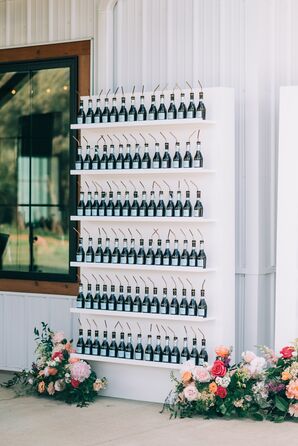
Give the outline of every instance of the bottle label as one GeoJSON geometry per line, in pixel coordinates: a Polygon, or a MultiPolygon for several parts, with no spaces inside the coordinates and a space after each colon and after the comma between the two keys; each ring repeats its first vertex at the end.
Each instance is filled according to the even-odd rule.
{"type": "Polygon", "coordinates": [[[177,117],[179,118],[177,119],[183,119],[184,117],[184,112],[178,111],[177,117]]]}
{"type": "Polygon", "coordinates": [[[120,161],[116,162],[116,169],[120,169],[118,170],[122,169],[122,163],[123,162],[120,161]]]}
{"type": "Polygon", "coordinates": [[[139,312],[139,306],[136,304],[134,304],[133,307],[133,312],[139,312]]]}
{"type": "Polygon", "coordinates": [[[198,316],[201,317],[205,317],[205,310],[203,309],[198,309],[198,316]]]}
{"type": "Polygon", "coordinates": [[[112,209],[107,209],[107,216],[112,216],[113,214],[113,213],[112,209]]]}
{"type": "Polygon", "coordinates": [[[173,167],[175,168],[179,168],[180,166],[179,165],[179,161],[175,160],[173,160],[173,167]]]}
{"type": "Polygon", "coordinates": [[[123,305],[121,304],[117,304],[117,311],[123,311],[123,305]]]}
{"type": "Polygon", "coordinates": [[[100,216],[104,216],[105,212],[104,213],[104,209],[100,208],[98,212],[99,217],[100,216]]]}
{"type": "Polygon", "coordinates": [[[179,265],[178,258],[172,258],[172,266],[178,266],[179,265]]]}
{"type": "Polygon", "coordinates": [[[134,161],[132,165],[133,169],[138,169],[139,168],[139,164],[138,161],[134,161]]]}
{"type": "Polygon", "coordinates": [[[153,217],[154,215],[154,209],[148,209],[148,215],[149,217],[153,217]]]}
{"type": "Polygon", "coordinates": [[[107,310],[107,303],[106,302],[102,302],[100,306],[101,308],[99,309],[103,310],[107,310]]]}
{"type": "Polygon", "coordinates": [[[160,309],[160,313],[163,314],[167,314],[166,307],[165,306],[161,306],[160,309]]]}
{"type": "Polygon", "coordinates": [[[102,116],[102,123],[107,123],[108,121],[108,117],[106,116],[102,116]]]}
{"type": "Polygon", "coordinates": [[[133,122],[134,120],[134,114],[129,114],[128,116],[128,120],[129,122],[133,122]]]}
{"type": "Polygon", "coordinates": [[[83,308],[83,303],[80,299],[80,301],[76,301],[76,308],[83,308]]]}
{"type": "Polygon", "coordinates": [[[164,120],[165,118],[165,113],[163,112],[159,112],[158,115],[158,120],[164,120]]]}
{"type": "Polygon", "coordinates": [[[170,265],[170,261],[168,260],[170,260],[168,257],[164,257],[163,261],[163,265],[165,266],[169,266],[170,265]]]}
{"type": "Polygon", "coordinates": [[[131,209],[131,216],[137,216],[137,209],[131,209]]]}
{"type": "Polygon", "coordinates": [[[126,256],[121,256],[120,261],[121,264],[127,264],[127,260],[126,256]]]}
{"type": "Polygon", "coordinates": [[[160,167],[159,161],[153,161],[152,166],[155,170],[156,169],[160,167]]]}
{"type": "Polygon", "coordinates": [[[98,115],[94,116],[94,123],[100,123],[100,117],[101,116],[98,115]]]}
{"type": "Polygon", "coordinates": [[[201,161],[196,159],[194,159],[193,166],[193,167],[198,168],[203,167],[201,165],[201,161]]]}
{"type": "Polygon", "coordinates": [[[160,355],[159,354],[155,354],[154,352],[153,360],[156,362],[160,362],[160,355]]]}
{"type": "Polygon", "coordinates": [[[161,209],[157,209],[156,214],[157,217],[162,217],[163,215],[163,210],[161,209]]]}
{"type": "Polygon", "coordinates": [[[162,161],[162,168],[168,168],[168,161],[162,161]]]}
{"type": "Polygon", "coordinates": [[[123,114],[119,115],[118,120],[118,122],[125,122],[125,115],[124,114],[122,115],[123,114]]]}
{"type": "Polygon", "coordinates": [[[187,118],[194,118],[195,116],[193,111],[187,111],[187,118]]]}
{"type": "Polygon", "coordinates": [[[97,209],[95,208],[93,209],[92,210],[91,215],[93,216],[97,216],[98,214],[97,209]]]}
{"type": "Polygon", "coordinates": [[[98,310],[99,308],[99,303],[97,302],[93,302],[93,309],[94,309],[98,310]]]}
{"type": "Polygon", "coordinates": [[[144,115],[141,113],[137,115],[137,121],[144,121],[144,115]]]}
{"type": "Polygon", "coordinates": [[[149,113],[148,116],[148,120],[154,120],[155,119],[154,114],[155,113],[149,113]]]}
{"type": "Polygon", "coordinates": [[[101,352],[100,350],[101,356],[107,356],[107,352],[106,348],[101,348],[101,352]]]}
{"type": "Polygon", "coordinates": [[[77,346],[76,349],[76,353],[78,354],[82,354],[83,352],[82,351],[82,347],[81,346],[77,346]]]}
{"type": "Polygon", "coordinates": [[[114,256],[112,256],[112,262],[110,263],[114,264],[117,264],[118,263],[118,259],[116,255],[114,256]]]}
{"type": "Polygon", "coordinates": [[[132,359],[132,354],[129,350],[129,352],[125,352],[125,359],[132,359]]]}
{"type": "Polygon", "coordinates": [[[81,117],[77,117],[77,124],[83,124],[83,118],[81,117]]]}
{"type": "Polygon", "coordinates": [[[186,315],[186,308],[184,307],[180,307],[179,312],[180,315],[186,315]]]}
{"type": "Polygon", "coordinates": [[[171,358],[171,363],[177,363],[178,361],[178,359],[176,355],[172,355],[171,358]]]}
{"type": "Polygon", "coordinates": [[[116,121],[116,116],[114,115],[110,115],[110,122],[115,123],[116,121]]]}
{"type": "Polygon", "coordinates": [[[87,309],[91,309],[91,301],[85,301],[85,308],[87,309]]]}
{"type": "Polygon", "coordinates": [[[202,259],[198,259],[197,262],[197,266],[201,268],[204,268],[204,260],[202,259]]]}
{"type": "Polygon", "coordinates": [[[128,264],[134,264],[134,258],[132,257],[128,257],[128,264]]]}
{"type": "Polygon", "coordinates": [[[155,257],[155,265],[161,265],[161,257],[155,257]]]}
{"type": "Polygon", "coordinates": [[[109,163],[108,161],[108,169],[110,170],[114,169],[114,164],[111,160],[109,163]]]}
{"type": "Polygon", "coordinates": [[[75,169],[77,170],[81,170],[81,163],[80,162],[76,162],[75,165],[75,169]]]}
{"type": "Polygon", "coordinates": [[[92,122],[92,117],[90,116],[86,116],[86,124],[91,124],[92,122]]]}
{"type": "Polygon", "coordinates": [[[181,258],[181,262],[180,265],[183,266],[188,266],[187,258],[181,258]]]}
{"type": "Polygon", "coordinates": [[[144,304],[143,306],[142,304],[142,312],[144,313],[148,313],[149,311],[148,310],[148,306],[144,304]]]}
{"type": "Polygon", "coordinates": [[[153,264],[153,260],[150,256],[150,258],[146,258],[146,265],[152,265],[153,264]]]}
{"type": "Polygon", "coordinates": [[[189,308],[188,315],[191,316],[195,316],[195,309],[193,308],[189,308]]]}
{"type": "Polygon", "coordinates": [[[93,347],[95,348],[92,348],[92,355],[98,355],[99,353],[99,351],[97,347],[93,347]]]}
{"type": "Polygon", "coordinates": [[[95,262],[97,263],[101,263],[101,256],[99,255],[95,255],[95,262]]]}
{"type": "Polygon", "coordinates": [[[84,170],[88,170],[89,168],[89,162],[84,162],[83,164],[83,168],[84,170]]]}
{"type": "Polygon", "coordinates": [[[118,358],[124,358],[125,356],[125,352],[122,350],[118,350],[118,358]]]}
{"type": "Polygon", "coordinates": [[[135,355],[135,359],[138,360],[142,360],[142,353],[136,352],[135,355]]]}
{"type": "Polygon", "coordinates": [[[201,110],[197,110],[197,112],[196,117],[200,119],[202,119],[202,111],[201,110]]]}
{"type": "Polygon", "coordinates": [[[184,209],[183,212],[183,217],[190,217],[190,210],[188,209],[184,209]]]}
{"type": "Polygon", "coordinates": [[[145,359],[145,361],[150,361],[151,359],[151,355],[149,353],[145,353],[144,357],[145,359]]]}
{"type": "Polygon", "coordinates": [[[85,208],[85,216],[91,216],[91,209],[89,208],[85,208]]]}
{"type": "Polygon", "coordinates": [[[85,345],[85,353],[86,355],[90,355],[91,353],[91,348],[87,346],[87,348],[85,345]]]}
{"type": "Polygon", "coordinates": [[[204,364],[204,359],[200,357],[199,356],[198,364],[199,366],[203,366],[204,364]]]}
{"type": "Polygon", "coordinates": [[[194,357],[190,357],[189,361],[191,364],[196,365],[196,358],[194,357]]]}
{"type": "Polygon", "coordinates": [[[78,262],[82,262],[83,260],[83,258],[81,254],[77,254],[76,257],[76,261],[78,262]]]}
{"type": "Polygon", "coordinates": [[[168,112],[167,119],[174,119],[174,113],[172,112],[168,112]]]}
{"type": "Polygon", "coordinates": [[[113,303],[109,303],[108,305],[108,309],[114,311],[114,304],[113,303]]]}
{"type": "Polygon", "coordinates": [[[139,265],[142,265],[143,263],[143,258],[141,257],[137,257],[137,262],[135,262],[139,265]]]}
{"type": "Polygon", "coordinates": [[[176,315],[177,313],[176,307],[170,307],[170,314],[172,315],[176,315]]]}
{"type": "Polygon", "coordinates": [[[175,209],[174,212],[174,216],[176,217],[180,217],[181,215],[180,209],[175,209]]]}
{"type": "Polygon", "coordinates": [[[167,217],[171,217],[173,214],[172,209],[166,209],[166,215],[167,217]]]}
{"type": "Polygon", "coordinates": [[[115,357],[116,356],[115,353],[116,353],[114,349],[110,349],[109,354],[110,357],[115,357]]]}
{"type": "Polygon", "coordinates": [[[126,312],[130,312],[131,311],[131,307],[130,304],[125,304],[124,307],[126,312]]]}
{"type": "Polygon", "coordinates": [[[93,261],[92,255],[90,254],[86,254],[86,262],[90,262],[89,263],[93,261]]]}
{"type": "Polygon", "coordinates": [[[122,216],[128,216],[128,210],[127,209],[123,209],[122,212],[122,216]]]}
{"type": "Polygon", "coordinates": [[[190,168],[191,166],[190,165],[190,161],[188,160],[184,160],[183,163],[183,168],[190,168]]]}
{"type": "Polygon", "coordinates": [[[78,208],[77,211],[77,215],[79,216],[83,216],[84,215],[84,211],[83,208],[78,208]]]}
{"type": "Polygon", "coordinates": [[[196,259],[194,258],[190,258],[189,262],[189,266],[193,267],[197,266],[196,261],[196,259]]]}
{"type": "Polygon", "coordinates": [[[144,217],[145,215],[145,209],[140,209],[139,214],[139,216],[144,217]]]}
{"type": "Polygon", "coordinates": [[[166,363],[170,362],[169,359],[170,359],[168,354],[163,354],[162,358],[162,362],[166,363]]]}
{"type": "Polygon", "coordinates": [[[152,305],[151,308],[151,313],[155,313],[156,315],[157,311],[157,307],[154,305],[152,305]]]}
{"type": "Polygon", "coordinates": [[[103,263],[109,263],[109,255],[104,255],[103,258],[103,263]]]}

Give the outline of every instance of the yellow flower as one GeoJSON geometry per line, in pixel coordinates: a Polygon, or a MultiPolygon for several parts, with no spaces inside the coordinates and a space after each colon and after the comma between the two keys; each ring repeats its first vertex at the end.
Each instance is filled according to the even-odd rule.
{"type": "Polygon", "coordinates": [[[292,378],[291,374],[287,371],[286,370],[282,372],[282,377],[280,378],[284,381],[287,381],[291,379],[292,378]]]}
{"type": "Polygon", "coordinates": [[[209,385],[209,390],[210,392],[215,394],[217,390],[217,384],[215,382],[211,382],[209,385]]]}

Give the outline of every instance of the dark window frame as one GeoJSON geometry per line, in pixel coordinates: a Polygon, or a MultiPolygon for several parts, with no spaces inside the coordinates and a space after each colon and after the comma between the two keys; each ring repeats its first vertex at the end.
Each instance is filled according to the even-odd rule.
{"type": "MultiPolygon", "coordinates": [[[[78,89],[78,56],[67,56],[65,57],[59,57],[36,60],[29,60],[17,62],[6,62],[0,63],[0,73],[23,71],[30,71],[55,68],[70,68],[70,123],[75,121],[75,113],[77,101],[77,97],[76,93],[78,89]]],[[[68,274],[48,273],[28,271],[10,271],[0,270],[0,279],[15,279],[41,281],[56,282],[69,282],[73,283],[77,281],[76,274],[76,269],[68,266],[68,274]]],[[[69,175],[69,212],[71,216],[75,213],[76,199],[76,177],[69,175]]],[[[69,220],[69,261],[74,258],[76,246],[76,236],[71,224],[69,220]]],[[[75,156],[75,144],[70,131],[69,134],[69,164],[70,168],[74,164],[75,156]]],[[[39,204],[40,207],[52,207],[52,205],[39,204]]],[[[27,206],[32,209],[36,206],[31,204],[27,206]]],[[[15,205],[20,207],[20,204],[15,205]]]]}

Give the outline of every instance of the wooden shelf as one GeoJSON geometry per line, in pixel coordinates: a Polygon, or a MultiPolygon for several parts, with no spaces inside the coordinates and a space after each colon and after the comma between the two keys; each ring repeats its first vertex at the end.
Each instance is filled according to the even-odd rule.
{"type": "Polygon", "coordinates": [[[205,269],[197,267],[170,266],[158,265],[135,265],[123,264],[101,263],[74,262],[70,262],[70,266],[73,267],[93,269],[103,269],[108,270],[106,269],[121,270],[133,270],[156,271],[167,271],[175,273],[176,272],[201,273],[201,274],[213,272],[217,270],[213,268],[207,268],[205,269]]]}
{"type": "Polygon", "coordinates": [[[214,125],[216,122],[212,120],[204,120],[196,118],[192,119],[174,119],[146,121],[134,121],[130,122],[128,121],[124,122],[91,124],[72,124],[71,127],[72,130],[85,130],[96,129],[101,130],[105,129],[109,130],[122,129],[128,128],[131,132],[134,128],[139,131],[142,128],[167,127],[178,127],[187,125],[188,126],[193,126],[202,128],[207,126],[214,125]]]}
{"type": "Polygon", "coordinates": [[[211,322],[217,320],[214,318],[204,318],[196,316],[168,315],[151,313],[133,312],[118,311],[104,310],[85,309],[75,308],[71,308],[70,311],[72,313],[86,315],[98,316],[122,318],[161,320],[170,321],[182,322],[203,323],[211,322]]]}
{"type": "Polygon", "coordinates": [[[82,359],[86,361],[92,361],[106,363],[111,364],[122,365],[139,366],[144,367],[159,368],[173,370],[181,370],[181,364],[173,364],[158,362],[130,359],[123,359],[107,357],[99,356],[88,355],[78,354],[73,353],[71,356],[77,358],[82,359]]]}

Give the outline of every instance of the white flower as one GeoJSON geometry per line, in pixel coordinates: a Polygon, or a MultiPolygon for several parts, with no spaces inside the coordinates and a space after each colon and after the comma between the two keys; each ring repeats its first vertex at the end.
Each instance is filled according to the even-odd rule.
{"type": "Polygon", "coordinates": [[[56,381],[55,384],[55,390],[59,392],[59,391],[63,391],[65,388],[65,383],[63,379],[60,379],[56,381]]]}
{"type": "Polygon", "coordinates": [[[250,351],[246,351],[242,353],[242,357],[246,363],[251,363],[256,357],[255,353],[254,353],[250,351]]]}
{"type": "Polygon", "coordinates": [[[229,376],[225,376],[223,377],[216,377],[215,381],[217,385],[218,385],[222,387],[227,388],[230,383],[230,381],[231,381],[229,376]]]}
{"type": "Polygon", "coordinates": [[[31,378],[29,378],[28,383],[31,385],[33,385],[33,379],[31,378]]]}
{"type": "Polygon", "coordinates": [[[255,357],[250,363],[247,367],[247,368],[251,375],[256,375],[261,373],[264,369],[266,365],[266,361],[265,360],[263,357],[255,357]]]}

